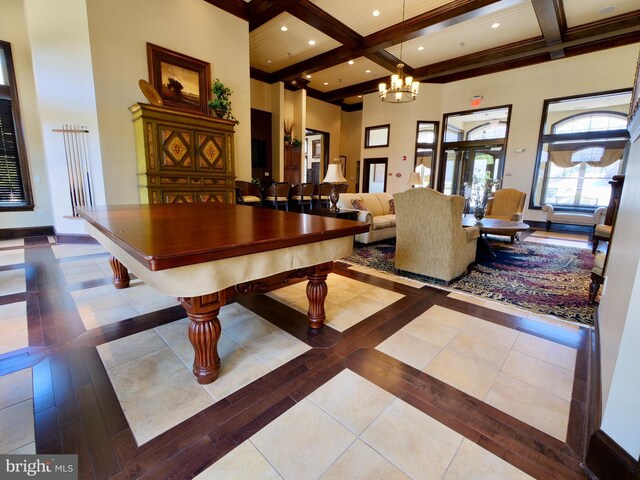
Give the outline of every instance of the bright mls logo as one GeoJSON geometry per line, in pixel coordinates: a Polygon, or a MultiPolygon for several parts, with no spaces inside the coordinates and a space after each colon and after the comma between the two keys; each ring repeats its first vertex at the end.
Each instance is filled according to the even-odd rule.
{"type": "Polygon", "coordinates": [[[62,480],[78,480],[78,475],[77,471],[78,459],[77,455],[0,455],[0,480],[37,479],[62,480]]]}

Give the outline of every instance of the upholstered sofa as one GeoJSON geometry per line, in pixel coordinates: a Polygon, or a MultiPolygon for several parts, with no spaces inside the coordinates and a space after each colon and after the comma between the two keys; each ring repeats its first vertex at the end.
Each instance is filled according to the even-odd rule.
{"type": "Polygon", "coordinates": [[[570,224],[577,225],[585,225],[594,227],[599,224],[604,222],[607,209],[606,207],[597,207],[593,213],[583,213],[572,211],[556,211],[553,205],[547,204],[542,206],[542,211],[545,211],[547,215],[546,224],[546,230],[549,230],[552,223],[570,224]]]}
{"type": "Polygon", "coordinates": [[[465,200],[460,196],[448,196],[428,188],[416,188],[394,194],[397,224],[395,265],[397,269],[415,273],[442,280],[447,283],[465,273],[471,263],[475,262],[477,241],[480,234],[478,226],[464,228],[461,221],[465,200]]]}
{"type": "Polygon", "coordinates": [[[355,209],[359,210],[358,217],[358,221],[367,222],[370,226],[369,231],[355,236],[356,242],[365,243],[370,243],[395,237],[396,233],[396,218],[395,213],[391,213],[391,207],[390,202],[394,197],[388,193],[341,193],[339,196],[338,207],[342,209],[355,209]],[[357,203],[352,202],[355,200],[361,203],[359,206],[364,210],[359,209],[357,203]]]}

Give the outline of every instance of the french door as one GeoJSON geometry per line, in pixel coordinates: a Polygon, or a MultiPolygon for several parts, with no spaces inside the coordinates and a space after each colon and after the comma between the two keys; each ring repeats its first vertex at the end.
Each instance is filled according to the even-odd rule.
{"type": "Polygon", "coordinates": [[[502,177],[504,168],[503,162],[504,152],[502,145],[486,145],[484,146],[472,146],[448,148],[443,152],[444,160],[442,164],[444,168],[443,175],[443,193],[449,195],[463,195],[465,185],[472,185],[476,181],[487,178],[496,180],[502,177]]]}

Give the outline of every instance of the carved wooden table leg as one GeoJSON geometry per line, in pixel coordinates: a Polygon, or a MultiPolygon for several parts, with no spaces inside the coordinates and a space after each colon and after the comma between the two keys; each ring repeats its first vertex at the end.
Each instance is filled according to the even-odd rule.
{"type": "Polygon", "coordinates": [[[307,270],[307,275],[308,281],[306,291],[309,303],[309,307],[307,315],[309,320],[309,326],[313,329],[319,329],[323,327],[326,316],[324,307],[324,303],[327,295],[328,289],[326,282],[327,276],[332,270],[332,262],[328,262],[311,267],[307,270]]]}
{"type": "Polygon", "coordinates": [[[109,263],[112,269],[113,273],[113,283],[116,289],[123,289],[129,287],[130,281],[130,277],[128,271],[128,269],[113,256],[109,256],[109,263]]]}
{"type": "Polygon", "coordinates": [[[225,291],[196,297],[183,298],[179,299],[188,314],[190,321],[188,333],[189,339],[194,349],[195,355],[193,367],[193,372],[199,384],[208,384],[217,379],[220,365],[220,360],[217,349],[221,328],[218,316],[220,309],[225,303],[225,291]]]}

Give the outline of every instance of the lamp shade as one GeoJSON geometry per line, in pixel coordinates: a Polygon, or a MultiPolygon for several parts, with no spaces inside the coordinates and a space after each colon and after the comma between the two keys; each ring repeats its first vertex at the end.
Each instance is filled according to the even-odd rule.
{"type": "Polygon", "coordinates": [[[342,174],[341,165],[336,163],[332,163],[334,164],[329,164],[324,180],[323,179],[324,183],[346,183],[347,181],[342,174]]]}
{"type": "Polygon", "coordinates": [[[417,172],[413,172],[410,177],[409,184],[415,186],[421,186],[423,185],[423,181],[420,174],[417,172]]]}

